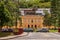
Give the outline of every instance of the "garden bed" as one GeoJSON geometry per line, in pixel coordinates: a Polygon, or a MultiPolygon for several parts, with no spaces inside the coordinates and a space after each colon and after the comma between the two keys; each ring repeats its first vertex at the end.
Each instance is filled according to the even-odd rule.
{"type": "Polygon", "coordinates": [[[58,32],[58,30],[49,30],[49,32],[58,32]]]}
{"type": "Polygon", "coordinates": [[[0,37],[4,37],[9,36],[13,33],[9,32],[0,32],[0,37]]]}

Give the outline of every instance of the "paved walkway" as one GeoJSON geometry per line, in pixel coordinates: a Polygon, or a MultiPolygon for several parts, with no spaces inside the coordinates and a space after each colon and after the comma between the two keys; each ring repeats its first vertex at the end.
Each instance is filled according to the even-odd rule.
{"type": "Polygon", "coordinates": [[[19,35],[9,36],[5,37],[1,37],[0,40],[4,40],[11,39],[24,36],[28,35],[28,33],[24,32],[23,34],[19,35]]]}
{"type": "Polygon", "coordinates": [[[47,33],[35,32],[29,32],[31,33],[25,33],[28,34],[28,35],[16,37],[17,38],[7,39],[5,40],[60,40],[60,36],[59,33],[47,33]]]}

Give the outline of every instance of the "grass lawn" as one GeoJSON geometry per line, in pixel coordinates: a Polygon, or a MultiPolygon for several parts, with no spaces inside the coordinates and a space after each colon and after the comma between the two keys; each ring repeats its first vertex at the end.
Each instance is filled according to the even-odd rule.
{"type": "Polygon", "coordinates": [[[58,30],[49,30],[49,32],[58,32],[58,30]]]}
{"type": "Polygon", "coordinates": [[[11,35],[11,33],[9,32],[0,32],[0,37],[3,37],[11,35]]]}

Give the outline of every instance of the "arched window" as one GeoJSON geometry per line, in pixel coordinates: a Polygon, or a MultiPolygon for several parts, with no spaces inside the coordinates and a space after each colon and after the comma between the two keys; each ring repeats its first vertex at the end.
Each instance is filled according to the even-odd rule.
{"type": "Polygon", "coordinates": [[[30,26],[33,28],[33,25],[30,26]]]}
{"type": "Polygon", "coordinates": [[[30,21],[33,23],[33,20],[30,21]]]}
{"type": "Polygon", "coordinates": [[[37,25],[35,25],[35,28],[37,28],[37,25]]]}
{"type": "Polygon", "coordinates": [[[28,28],[30,28],[30,25],[28,25],[28,28]]]}

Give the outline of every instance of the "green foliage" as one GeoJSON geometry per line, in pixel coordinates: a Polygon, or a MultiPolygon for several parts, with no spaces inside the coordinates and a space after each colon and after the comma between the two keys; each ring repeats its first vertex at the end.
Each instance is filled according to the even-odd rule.
{"type": "Polygon", "coordinates": [[[9,32],[0,32],[0,37],[5,37],[11,35],[11,33],[9,32]]]}
{"type": "MultiPolygon", "coordinates": [[[[19,18],[19,15],[21,15],[16,13],[20,12],[18,10],[18,4],[16,3],[12,0],[4,0],[6,1],[2,0],[4,1],[0,1],[0,25],[1,27],[5,25],[12,26],[16,24],[16,19],[19,18]]],[[[19,20],[20,19],[18,19],[18,20],[19,20]]]]}
{"type": "Polygon", "coordinates": [[[9,19],[5,14],[6,11],[4,9],[4,3],[5,2],[1,1],[0,6],[0,26],[3,26],[5,22],[6,24],[9,20],[9,19]]]}
{"type": "Polygon", "coordinates": [[[53,22],[54,26],[59,26],[60,28],[60,10],[59,12],[60,8],[60,0],[52,0],[51,3],[51,16],[53,21],[54,19],[54,24],[53,22]]]}
{"type": "Polygon", "coordinates": [[[44,10],[45,15],[44,18],[44,24],[43,22],[44,26],[51,26],[52,22],[51,24],[51,14],[49,14],[47,10],[44,10]]]}
{"type": "Polygon", "coordinates": [[[49,0],[45,1],[47,0],[27,0],[29,1],[23,0],[24,1],[20,0],[19,0],[20,8],[33,8],[31,7],[37,6],[39,8],[50,8],[51,6],[51,2],[49,0]]]}
{"type": "Polygon", "coordinates": [[[58,30],[49,30],[49,32],[58,32],[58,30]]]}
{"type": "Polygon", "coordinates": [[[39,8],[50,8],[51,6],[51,2],[48,2],[44,3],[39,3],[39,8]]]}

